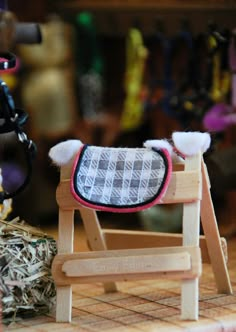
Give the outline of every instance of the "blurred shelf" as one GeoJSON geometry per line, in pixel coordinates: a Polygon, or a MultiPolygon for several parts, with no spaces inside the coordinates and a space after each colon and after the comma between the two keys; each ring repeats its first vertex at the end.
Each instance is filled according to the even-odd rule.
{"type": "Polygon", "coordinates": [[[214,22],[221,27],[231,29],[235,28],[236,0],[169,0],[49,0],[51,12],[56,12],[69,22],[73,22],[77,13],[83,11],[89,11],[95,14],[97,27],[100,34],[106,36],[125,36],[129,27],[135,22],[139,22],[142,31],[144,35],[150,35],[155,31],[157,18],[164,22],[166,34],[172,34],[179,30],[180,22],[183,18],[189,21],[193,33],[199,33],[206,30],[209,22],[214,22]]]}
{"type": "Polygon", "coordinates": [[[236,0],[212,0],[208,1],[202,0],[146,0],[83,0],[58,0],[52,2],[57,9],[61,9],[70,11],[77,10],[103,10],[101,11],[108,10],[108,11],[113,10],[172,10],[170,11],[177,10],[205,10],[209,11],[214,10],[229,10],[236,9],[236,0]]]}

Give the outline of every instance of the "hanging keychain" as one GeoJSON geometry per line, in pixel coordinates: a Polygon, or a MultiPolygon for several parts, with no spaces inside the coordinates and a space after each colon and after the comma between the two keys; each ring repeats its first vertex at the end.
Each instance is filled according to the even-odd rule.
{"type": "MultiPolygon", "coordinates": [[[[147,103],[147,109],[150,110],[160,109],[169,116],[179,120],[184,128],[183,119],[186,119],[185,115],[185,111],[191,111],[193,106],[190,97],[186,96],[186,92],[194,85],[195,80],[192,56],[193,54],[193,45],[192,34],[186,27],[186,20],[182,20],[181,25],[181,30],[172,38],[168,37],[164,34],[163,29],[159,29],[155,35],[155,40],[158,45],[160,45],[162,53],[163,69],[163,73],[158,77],[152,78],[153,84],[151,81],[150,97],[147,103]],[[174,61],[176,61],[176,57],[183,47],[186,47],[187,57],[187,62],[184,64],[185,68],[183,73],[183,71],[176,76],[174,70],[174,61]]],[[[152,64],[150,76],[156,76],[156,74],[152,64]]]]}
{"type": "Polygon", "coordinates": [[[15,107],[14,101],[6,84],[4,81],[0,80],[0,135],[14,132],[18,141],[22,146],[24,151],[27,165],[27,174],[23,182],[20,186],[10,193],[5,191],[0,191],[0,204],[2,204],[4,200],[9,199],[14,197],[23,191],[28,184],[30,180],[32,172],[32,162],[35,156],[36,152],[36,146],[33,141],[29,139],[23,129],[23,127],[27,120],[28,116],[24,111],[19,109],[15,107]]]}
{"type": "MultiPolygon", "coordinates": [[[[0,78],[0,135],[11,133],[15,133],[17,140],[23,147],[27,164],[27,174],[22,184],[10,193],[0,189],[0,206],[5,201],[14,197],[24,190],[30,180],[32,171],[32,161],[36,153],[36,145],[27,136],[23,129],[24,124],[27,120],[28,116],[24,111],[15,107],[14,101],[10,93],[10,91],[5,81],[0,78]]],[[[17,69],[18,63],[15,54],[9,51],[14,45],[19,43],[30,44],[41,43],[42,37],[39,24],[31,23],[19,23],[13,13],[8,10],[7,1],[1,1],[0,6],[0,74],[3,76],[17,69]]]]}

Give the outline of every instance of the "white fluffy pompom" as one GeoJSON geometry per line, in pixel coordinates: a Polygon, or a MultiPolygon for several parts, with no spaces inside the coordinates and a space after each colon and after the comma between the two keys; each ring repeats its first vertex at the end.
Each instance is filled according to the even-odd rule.
{"type": "Polygon", "coordinates": [[[78,151],[79,149],[83,144],[80,140],[69,140],[59,143],[51,148],[49,152],[49,156],[54,163],[59,166],[61,166],[67,164],[74,156],[78,151]]]}
{"type": "Polygon", "coordinates": [[[192,156],[200,152],[203,154],[210,147],[211,139],[209,133],[193,132],[174,132],[172,135],[172,140],[173,138],[174,145],[179,152],[186,156],[192,156]]]}
{"type": "Polygon", "coordinates": [[[170,154],[171,155],[172,155],[173,149],[172,145],[166,140],[162,139],[164,140],[148,140],[143,143],[144,147],[149,148],[153,148],[158,150],[161,149],[167,149],[170,154]]]}

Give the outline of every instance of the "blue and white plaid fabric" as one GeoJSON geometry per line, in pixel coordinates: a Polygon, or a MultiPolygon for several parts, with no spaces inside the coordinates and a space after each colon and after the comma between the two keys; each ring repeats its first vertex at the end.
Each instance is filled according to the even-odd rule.
{"type": "Polygon", "coordinates": [[[94,204],[103,206],[126,207],[133,207],[148,203],[151,200],[157,197],[165,182],[167,171],[167,161],[164,152],[146,148],[110,148],[85,145],[80,155],[79,159],[75,168],[73,182],[74,190],[79,197],[86,201],[94,204]]]}

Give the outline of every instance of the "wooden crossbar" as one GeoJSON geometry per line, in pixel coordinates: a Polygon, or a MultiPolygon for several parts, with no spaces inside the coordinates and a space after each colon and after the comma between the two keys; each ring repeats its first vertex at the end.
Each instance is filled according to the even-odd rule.
{"type": "Polygon", "coordinates": [[[57,285],[65,285],[78,283],[115,281],[119,281],[141,279],[153,279],[159,277],[179,279],[189,279],[201,275],[201,254],[199,247],[171,247],[169,248],[152,248],[125,250],[120,250],[98,251],[57,255],[53,261],[52,272],[53,277],[57,285]]]}
{"type": "Polygon", "coordinates": [[[190,270],[191,266],[191,261],[189,253],[184,252],[182,253],[158,255],[153,255],[145,256],[145,255],[121,257],[105,257],[91,259],[69,260],[64,263],[62,267],[62,271],[69,277],[89,277],[94,275],[101,276],[115,275],[114,276],[125,274],[149,273],[178,271],[190,270]]]}
{"type": "MultiPolygon", "coordinates": [[[[103,237],[105,241],[108,250],[125,249],[144,248],[160,247],[181,246],[183,241],[183,235],[181,234],[168,233],[148,231],[125,230],[115,229],[102,229],[103,237]]],[[[202,263],[211,263],[211,260],[209,256],[206,238],[203,234],[200,237],[200,244],[202,259],[202,263]]],[[[222,249],[226,263],[228,259],[227,244],[225,238],[221,237],[220,240],[220,246],[222,249]]]]}
{"type": "MultiPolygon", "coordinates": [[[[201,180],[201,175],[199,171],[190,171],[188,172],[181,171],[177,172],[172,172],[171,180],[166,193],[162,200],[161,204],[168,204],[194,202],[192,201],[200,200],[202,196],[201,188],[200,184],[201,180]]],[[[78,208],[80,204],[76,201],[70,193],[70,180],[62,180],[59,184],[57,189],[56,196],[57,202],[62,209],[69,209],[78,208]]]]}

